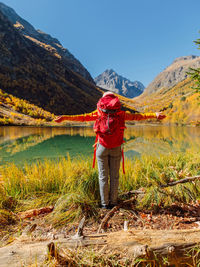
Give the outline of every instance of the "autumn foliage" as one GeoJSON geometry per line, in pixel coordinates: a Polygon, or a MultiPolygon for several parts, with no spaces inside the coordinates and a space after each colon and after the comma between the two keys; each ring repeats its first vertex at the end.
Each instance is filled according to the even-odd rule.
{"type": "Polygon", "coordinates": [[[128,104],[135,106],[136,109],[145,112],[151,112],[161,111],[167,116],[163,121],[164,124],[189,125],[193,125],[198,126],[200,123],[200,108],[198,94],[193,89],[194,82],[189,78],[187,78],[172,88],[168,89],[164,88],[148,96],[134,100],[133,100],[128,104]]]}
{"type": "Polygon", "coordinates": [[[46,111],[41,108],[36,106],[37,105],[32,104],[25,100],[15,97],[12,95],[7,93],[0,89],[0,124],[4,125],[15,124],[15,119],[19,119],[24,120],[29,118],[29,120],[31,119],[35,119],[35,124],[40,124],[40,122],[46,122],[51,121],[53,120],[55,116],[51,113],[46,111]]]}

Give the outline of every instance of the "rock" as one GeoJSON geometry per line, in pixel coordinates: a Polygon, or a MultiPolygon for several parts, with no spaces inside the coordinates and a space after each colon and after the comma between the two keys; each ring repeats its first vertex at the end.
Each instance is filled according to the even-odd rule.
{"type": "Polygon", "coordinates": [[[107,70],[94,79],[97,85],[102,88],[108,90],[126,97],[131,98],[138,96],[142,93],[145,87],[144,86],[141,82],[137,81],[132,82],[129,80],[117,74],[114,70],[110,69],[108,70],[107,70]]]}
{"type": "Polygon", "coordinates": [[[190,55],[190,56],[186,56],[180,57],[175,59],[171,65],[167,67],[164,71],[157,75],[157,77],[148,85],[144,91],[144,94],[140,96],[142,97],[144,95],[149,95],[160,90],[164,88],[169,89],[171,88],[180,82],[187,78],[187,71],[188,73],[190,67],[195,68],[199,68],[200,66],[200,56],[190,55]]]}

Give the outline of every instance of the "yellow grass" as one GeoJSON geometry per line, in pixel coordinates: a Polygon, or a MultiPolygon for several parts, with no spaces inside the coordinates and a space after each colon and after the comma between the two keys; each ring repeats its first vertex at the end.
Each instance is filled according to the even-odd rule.
{"type": "MultiPolygon", "coordinates": [[[[1,171],[3,181],[0,186],[0,209],[10,210],[16,212],[48,205],[55,205],[54,211],[51,215],[51,221],[56,225],[61,225],[67,222],[80,219],[84,214],[89,218],[95,218],[99,205],[98,169],[92,169],[92,159],[77,158],[72,160],[68,157],[57,161],[46,160],[45,162],[39,162],[21,167],[11,164],[3,167],[1,171]],[[12,205],[8,202],[12,199],[12,205]]],[[[145,197],[136,204],[136,208],[143,208],[152,209],[152,207],[168,206],[177,201],[190,203],[200,199],[199,182],[197,181],[160,190],[160,184],[165,184],[171,181],[175,181],[185,177],[200,174],[200,153],[190,152],[185,153],[161,155],[158,157],[142,156],[141,158],[125,159],[125,166],[126,172],[125,176],[120,169],[120,176],[119,195],[123,192],[131,190],[142,189],[146,192],[145,197]]]]}

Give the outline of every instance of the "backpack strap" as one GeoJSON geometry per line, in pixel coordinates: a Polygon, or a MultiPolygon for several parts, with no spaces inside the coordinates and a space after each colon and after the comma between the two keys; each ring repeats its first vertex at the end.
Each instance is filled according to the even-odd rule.
{"type": "Polygon", "coordinates": [[[98,141],[98,134],[96,134],[96,137],[95,142],[93,146],[94,148],[93,161],[93,166],[91,167],[95,168],[96,152],[98,141]]]}
{"type": "Polygon", "coordinates": [[[113,110],[109,109],[103,109],[99,107],[99,111],[100,110],[105,113],[108,114],[112,114],[116,113],[120,111],[120,109],[111,109],[113,110]]]}
{"type": "Polygon", "coordinates": [[[123,146],[121,151],[122,153],[122,166],[123,174],[125,174],[125,170],[124,161],[124,151],[123,146]]]}

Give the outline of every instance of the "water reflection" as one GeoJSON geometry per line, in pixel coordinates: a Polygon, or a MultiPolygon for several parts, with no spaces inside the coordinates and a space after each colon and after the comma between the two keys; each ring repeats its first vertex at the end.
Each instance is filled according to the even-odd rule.
{"type": "MultiPolygon", "coordinates": [[[[31,162],[37,160],[41,160],[45,158],[52,158],[56,159],[67,155],[68,152],[71,157],[77,157],[78,155],[91,156],[93,152],[93,147],[95,136],[92,127],[50,128],[22,127],[0,127],[0,163],[1,165],[7,162],[13,162],[17,164],[26,162],[31,162]]],[[[181,151],[185,152],[190,149],[199,150],[200,146],[200,128],[190,127],[178,127],[156,126],[132,126],[128,127],[125,133],[125,137],[126,141],[125,146],[125,153],[126,157],[139,156],[144,153],[149,154],[155,153],[156,154],[181,151]]]]}
{"type": "Polygon", "coordinates": [[[126,132],[125,136],[127,140],[125,147],[125,151],[133,150],[142,153],[146,153],[150,154],[155,153],[156,154],[171,152],[176,152],[180,151],[185,152],[191,149],[198,151],[200,147],[200,128],[194,127],[187,127],[151,126],[138,126],[136,127],[129,127],[127,132],[126,132]]]}

